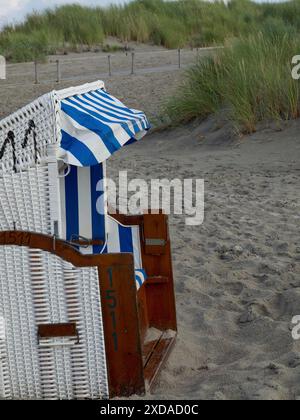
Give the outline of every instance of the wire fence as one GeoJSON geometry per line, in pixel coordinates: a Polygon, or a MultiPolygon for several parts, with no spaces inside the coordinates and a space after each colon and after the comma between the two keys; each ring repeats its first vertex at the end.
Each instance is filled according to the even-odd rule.
{"type": "Polygon", "coordinates": [[[70,80],[79,80],[103,77],[111,77],[115,75],[132,76],[140,74],[154,73],[179,70],[188,67],[199,57],[209,54],[213,51],[221,47],[210,47],[206,48],[187,49],[169,50],[155,50],[128,52],[111,54],[97,53],[84,53],[79,56],[68,56],[52,57],[45,63],[34,62],[18,64],[8,64],[6,70],[6,80],[0,80],[0,86],[5,86],[23,84],[58,83],[70,80]]]}

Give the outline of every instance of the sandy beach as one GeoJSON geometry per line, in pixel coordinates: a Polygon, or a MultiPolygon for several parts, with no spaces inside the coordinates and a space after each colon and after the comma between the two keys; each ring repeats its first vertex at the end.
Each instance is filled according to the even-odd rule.
{"type": "MultiPolygon", "coordinates": [[[[192,228],[185,225],[183,216],[170,216],[179,329],[177,343],[153,393],[145,398],[197,399],[300,399],[300,341],[293,341],[291,333],[291,318],[300,313],[300,241],[299,236],[300,214],[300,154],[299,121],[287,123],[280,128],[263,128],[253,135],[237,138],[226,121],[219,121],[211,118],[204,122],[196,122],[184,127],[150,134],[141,142],[123,150],[112,158],[108,166],[109,174],[115,178],[119,170],[127,170],[130,178],[200,178],[205,180],[205,220],[202,226],[192,228]]],[[[153,121],[159,116],[161,104],[176,88],[182,75],[180,71],[131,76],[113,76],[105,80],[108,90],[132,107],[145,110],[153,121]]],[[[65,82],[59,85],[52,83],[36,85],[29,82],[17,88],[0,84],[0,116],[3,117],[42,94],[52,89],[70,86],[75,83],[65,82]]],[[[76,84],[90,81],[82,77],[76,84]]]]}
{"type": "Polygon", "coordinates": [[[292,317],[300,312],[300,276],[299,207],[300,155],[299,122],[290,123],[281,131],[266,129],[237,141],[226,127],[217,129],[215,122],[211,121],[153,135],[130,149],[124,150],[111,161],[111,172],[114,176],[119,169],[128,169],[131,177],[204,178],[205,182],[205,220],[202,226],[192,228],[185,225],[183,217],[170,217],[179,327],[179,334],[177,344],[163,373],[158,387],[150,398],[219,399],[294,399],[300,397],[300,343],[292,339],[290,327],[292,317]]]}

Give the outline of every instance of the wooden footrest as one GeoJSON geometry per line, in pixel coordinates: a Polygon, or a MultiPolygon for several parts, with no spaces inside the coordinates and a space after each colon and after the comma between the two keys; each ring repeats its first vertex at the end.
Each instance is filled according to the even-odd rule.
{"type": "Polygon", "coordinates": [[[165,331],[167,332],[162,332],[158,339],[147,342],[144,346],[143,352],[144,368],[144,376],[147,390],[149,391],[155,384],[159,373],[167,359],[176,339],[176,331],[165,331]]]}

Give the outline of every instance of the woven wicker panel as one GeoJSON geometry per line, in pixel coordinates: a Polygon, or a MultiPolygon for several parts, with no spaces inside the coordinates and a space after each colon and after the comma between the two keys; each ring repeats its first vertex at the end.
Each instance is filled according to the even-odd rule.
{"type": "Polygon", "coordinates": [[[11,140],[7,142],[2,159],[0,161],[0,172],[9,172],[23,170],[40,162],[47,156],[47,145],[57,143],[57,116],[56,109],[55,94],[51,93],[43,96],[0,122],[0,151],[7,138],[11,139],[10,133],[12,133],[14,148],[11,140]],[[34,143],[34,136],[36,141],[36,149],[34,143]],[[14,154],[16,161],[14,164],[14,154]]]}
{"type": "Polygon", "coordinates": [[[6,399],[10,399],[12,394],[11,393],[10,380],[9,375],[9,371],[7,361],[7,356],[5,338],[5,321],[3,317],[1,317],[0,320],[0,396],[1,396],[6,399]]]}
{"type": "Polygon", "coordinates": [[[5,342],[6,346],[5,357],[3,362],[8,368],[9,375],[6,378],[5,386],[9,391],[10,397],[21,399],[40,397],[40,384],[39,375],[38,356],[36,344],[36,336],[34,312],[30,281],[30,273],[28,269],[28,250],[24,248],[4,247],[0,247],[0,257],[1,261],[0,272],[0,315],[5,321],[5,342]]]}
{"type": "Polygon", "coordinates": [[[106,364],[99,284],[97,268],[88,268],[78,269],[51,254],[38,250],[32,250],[22,247],[0,246],[0,319],[5,319],[5,339],[0,341],[1,362],[0,367],[0,397],[22,399],[80,399],[85,398],[100,399],[108,397],[108,390],[106,364]],[[42,324],[66,323],[75,321],[79,334],[79,345],[67,339],[48,339],[37,342],[37,325],[42,324]]]}
{"type": "Polygon", "coordinates": [[[14,173],[3,173],[0,177],[0,230],[20,230],[37,232],[47,234],[51,234],[50,200],[50,184],[48,166],[44,165],[39,165],[24,172],[14,173]]]}

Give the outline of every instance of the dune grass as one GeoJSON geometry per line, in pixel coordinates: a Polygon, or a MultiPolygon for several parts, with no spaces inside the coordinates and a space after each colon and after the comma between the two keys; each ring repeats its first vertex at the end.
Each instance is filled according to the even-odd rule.
{"type": "Polygon", "coordinates": [[[95,45],[102,44],[104,40],[104,33],[99,13],[94,13],[93,9],[76,5],[64,6],[51,10],[47,10],[42,14],[35,13],[28,16],[25,22],[19,25],[5,27],[0,34],[0,53],[6,56],[7,59],[14,62],[27,61],[46,58],[46,55],[55,53],[58,49],[73,50],[80,45],[90,46],[95,45]]]}
{"type": "Polygon", "coordinates": [[[260,4],[245,0],[231,0],[226,6],[222,1],[208,2],[201,0],[179,0],[175,1],[151,0],[135,0],[122,6],[98,7],[84,7],[74,4],[58,7],[39,14],[35,13],[29,15],[23,23],[4,28],[0,34],[0,53],[6,56],[10,61],[24,61],[42,58],[62,48],[66,51],[75,49],[79,46],[90,48],[95,45],[102,45],[106,36],[114,36],[123,41],[133,41],[149,43],[170,48],[176,48],[188,46],[198,47],[224,43],[226,39],[243,36],[265,30],[271,32],[279,28],[283,32],[287,31],[296,33],[300,32],[300,0],[294,0],[288,3],[260,4]]]}
{"type": "Polygon", "coordinates": [[[272,31],[267,34],[263,32],[245,38],[237,39],[211,57],[199,60],[192,68],[187,71],[184,81],[174,96],[168,102],[165,110],[172,123],[183,123],[195,118],[203,119],[211,114],[220,112],[225,113],[226,117],[231,120],[238,131],[250,133],[255,131],[259,122],[263,121],[286,120],[300,117],[300,84],[291,78],[291,57],[300,52],[300,38],[288,33],[277,35],[272,31]]]}

